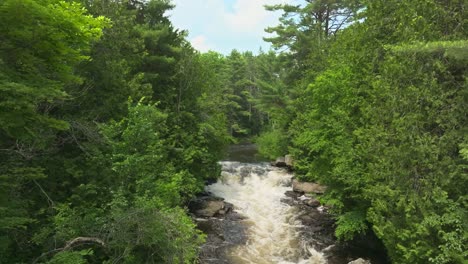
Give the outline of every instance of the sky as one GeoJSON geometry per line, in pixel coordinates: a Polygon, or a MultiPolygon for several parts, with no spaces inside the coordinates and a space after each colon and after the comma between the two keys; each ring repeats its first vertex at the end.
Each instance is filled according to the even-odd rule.
{"type": "Polygon", "coordinates": [[[227,55],[231,50],[236,49],[240,51],[251,51],[257,54],[261,47],[264,51],[269,50],[270,44],[261,39],[269,35],[263,30],[269,26],[276,26],[281,13],[268,11],[264,9],[264,5],[278,4],[283,3],[293,3],[298,0],[172,0],[176,7],[169,14],[171,20],[176,28],[189,31],[188,39],[197,50],[204,52],[211,50],[227,55]]]}

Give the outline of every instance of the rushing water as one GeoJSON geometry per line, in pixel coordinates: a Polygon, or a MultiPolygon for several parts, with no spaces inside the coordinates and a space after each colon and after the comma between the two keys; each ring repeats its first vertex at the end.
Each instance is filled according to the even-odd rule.
{"type": "Polygon", "coordinates": [[[217,183],[207,186],[207,190],[216,196],[222,197],[228,202],[234,204],[236,211],[247,218],[243,221],[247,226],[247,242],[243,245],[232,248],[228,253],[229,262],[237,264],[251,263],[260,264],[269,264],[273,263],[282,264],[300,263],[305,264],[319,264],[326,263],[324,256],[313,248],[310,244],[302,239],[300,235],[300,221],[296,220],[297,209],[283,202],[286,191],[291,190],[290,183],[292,175],[284,170],[272,167],[266,163],[253,164],[227,161],[221,162],[223,168],[222,177],[217,183]]]}

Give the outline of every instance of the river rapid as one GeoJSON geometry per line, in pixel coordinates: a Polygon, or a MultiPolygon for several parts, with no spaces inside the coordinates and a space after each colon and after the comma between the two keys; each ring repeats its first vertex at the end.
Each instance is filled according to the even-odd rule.
{"type": "Polygon", "coordinates": [[[246,217],[244,223],[247,227],[247,240],[245,244],[236,246],[228,250],[227,256],[231,263],[238,264],[250,263],[265,264],[277,263],[282,264],[299,263],[322,264],[326,263],[325,257],[312,246],[310,242],[301,238],[301,222],[297,219],[298,209],[284,202],[286,198],[285,193],[291,190],[290,183],[293,175],[282,169],[273,167],[266,163],[259,163],[253,164],[228,161],[220,162],[222,169],[222,177],[217,183],[207,186],[206,190],[216,196],[224,198],[226,202],[233,203],[235,211],[246,217]]]}

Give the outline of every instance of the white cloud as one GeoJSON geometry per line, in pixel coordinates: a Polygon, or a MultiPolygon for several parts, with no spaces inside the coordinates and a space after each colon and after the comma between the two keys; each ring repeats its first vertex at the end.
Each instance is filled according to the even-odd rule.
{"type": "Polygon", "coordinates": [[[225,14],[225,19],[226,23],[230,28],[232,30],[238,32],[250,33],[263,35],[264,29],[269,26],[273,25],[277,19],[277,15],[269,11],[265,10],[264,5],[268,5],[277,4],[285,1],[271,0],[259,0],[255,1],[249,0],[237,0],[234,6],[234,12],[232,13],[225,14]]]}
{"type": "Polygon", "coordinates": [[[201,51],[213,49],[226,54],[232,49],[256,51],[261,45],[265,50],[269,47],[268,43],[263,42],[262,37],[267,36],[264,30],[266,27],[278,24],[278,18],[280,14],[271,12],[264,9],[264,5],[269,5],[283,3],[293,3],[299,0],[172,0],[177,7],[171,13],[171,19],[176,27],[182,29],[187,29],[189,32],[189,38],[194,47],[201,51]]]}
{"type": "Polygon", "coordinates": [[[191,42],[193,47],[201,52],[206,52],[210,50],[214,50],[214,49],[207,41],[206,37],[203,35],[199,35],[189,40],[191,42]]]}

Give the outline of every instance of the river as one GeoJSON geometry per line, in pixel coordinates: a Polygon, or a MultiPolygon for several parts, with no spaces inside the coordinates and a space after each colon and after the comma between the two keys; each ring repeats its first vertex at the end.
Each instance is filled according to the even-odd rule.
{"type": "Polygon", "coordinates": [[[290,183],[292,175],[283,169],[275,168],[266,163],[259,163],[253,164],[229,161],[221,162],[223,170],[221,179],[217,183],[207,186],[207,190],[216,196],[224,198],[228,202],[234,204],[236,211],[247,218],[244,222],[247,227],[247,243],[234,247],[227,253],[231,263],[238,264],[248,263],[267,264],[276,263],[280,264],[293,263],[301,263],[320,264],[325,263],[325,257],[300,237],[300,231],[301,223],[296,217],[298,213],[296,208],[283,202],[286,197],[284,192],[291,190],[290,183]]]}

